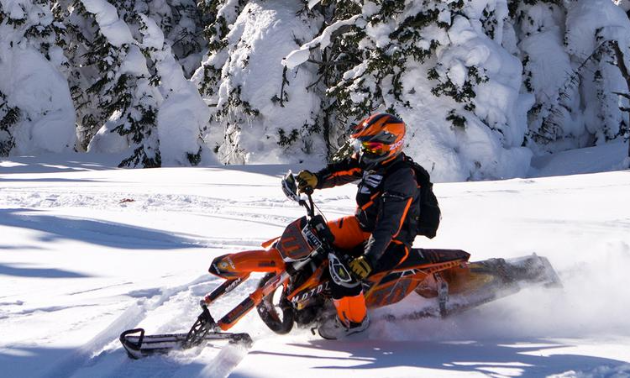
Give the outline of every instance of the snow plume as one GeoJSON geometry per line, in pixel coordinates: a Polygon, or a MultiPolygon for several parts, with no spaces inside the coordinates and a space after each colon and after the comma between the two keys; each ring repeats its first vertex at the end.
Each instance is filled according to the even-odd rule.
{"type": "MultiPolygon", "coordinates": [[[[274,2],[262,1],[252,1],[245,5],[224,40],[224,46],[204,63],[204,67],[214,67],[214,76],[206,79],[206,83],[213,82],[218,84],[210,99],[216,106],[210,126],[209,143],[214,144],[222,162],[230,164],[296,162],[308,159],[323,161],[326,153],[317,116],[320,111],[320,99],[310,87],[316,80],[312,67],[291,71],[283,67],[282,59],[300,44],[295,42],[313,38],[317,30],[318,22],[296,14],[304,9],[304,4],[288,0],[274,2]]],[[[234,5],[227,1],[222,9],[234,9],[234,5]]]]}
{"type": "Polygon", "coordinates": [[[57,69],[64,62],[58,47],[54,46],[55,33],[52,29],[52,16],[50,8],[45,5],[35,4],[29,0],[1,0],[0,8],[0,155],[38,154],[44,152],[60,152],[72,150],[76,140],[74,126],[75,119],[74,110],[67,82],[57,69]]]}

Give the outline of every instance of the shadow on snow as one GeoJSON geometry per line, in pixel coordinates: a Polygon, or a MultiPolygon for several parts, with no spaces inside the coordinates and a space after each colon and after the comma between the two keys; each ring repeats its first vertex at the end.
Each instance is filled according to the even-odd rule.
{"type": "Polygon", "coordinates": [[[39,278],[84,278],[90,276],[79,273],[63,270],[51,268],[36,268],[28,267],[28,265],[22,264],[0,264],[0,276],[2,275],[18,277],[39,278]]]}
{"type": "Polygon", "coordinates": [[[103,378],[111,378],[132,377],[136,378],[155,377],[168,377],[176,373],[182,376],[198,376],[206,368],[205,364],[198,363],[191,361],[180,362],[164,356],[146,358],[139,361],[131,360],[122,349],[111,352],[104,352],[92,357],[79,353],[75,349],[59,348],[11,347],[9,348],[0,348],[0,366],[2,366],[2,377],[39,378],[91,378],[97,376],[103,378]]]}
{"type": "Polygon", "coordinates": [[[197,240],[177,236],[167,232],[117,223],[78,218],[69,218],[46,215],[37,210],[29,209],[0,209],[0,225],[35,230],[44,233],[37,238],[43,242],[55,242],[63,240],[71,240],[122,249],[144,250],[161,250],[191,248],[197,248],[201,246],[197,240]]]}
{"type": "MultiPolygon", "coordinates": [[[[413,367],[446,371],[505,375],[532,378],[564,373],[570,371],[591,371],[602,366],[613,367],[626,366],[627,362],[611,359],[584,355],[564,354],[560,353],[542,357],[537,351],[571,347],[570,345],[538,340],[527,340],[528,344],[536,343],[545,345],[525,345],[513,340],[502,342],[468,342],[462,343],[429,341],[425,342],[409,341],[394,342],[388,341],[366,340],[358,342],[316,340],[301,344],[289,344],[303,348],[311,348],[318,351],[311,355],[307,353],[297,354],[253,351],[249,354],[275,355],[287,358],[293,357],[325,360],[316,369],[321,369],[323,375],[326,370],[346,370],[361,377],[361,370],[382,369],[401,367],[413,367]],[[340,352],[348,355],[341,357],[321,357],[321,350],[340,352]],[[348,360],[357,362],[349,367],[348,360]],[[344,361],[338,365],[335,360],[344,361]]],[[[232,374],[231,378],[244,378],[244,375],[232,374]]]]}

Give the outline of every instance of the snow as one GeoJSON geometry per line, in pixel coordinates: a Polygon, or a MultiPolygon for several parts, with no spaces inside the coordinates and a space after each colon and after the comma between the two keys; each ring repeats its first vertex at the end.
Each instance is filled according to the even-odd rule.
{"type": "MultiPolygon", "coordinates": [[[[364,377],[630,377],[630,332],[627,319],[630,307],[628,266],[630,262],[630,207],[627,200],[630,182],[626,156],[628,144],[616,143],[534,159],[534,168],[528,174],[530,178],[498,181],[435,184],[444,217],[438,236],[434,240],[416,239],[416,247],[461,248],[473,254],[472,260],[537,254],[548,257],[563,281],[564,289],[532,288],[449,319],[387,321],[385,315],[409,313],[424,300],[413,296],[394,306],[373,311],[370,329],[345,341],[324,341],[302,328],[282,337],[269,331],[253,312],[236,325],[233,331],[250,333],[255,341],[251,349],[212,346],[138,361],[128,360],[117,339],[124,329],[141,326],[151,333],[186,331],[199,313],[198,300],[221,282],[206,272],[212,257],[227,253],[258,248],[259,243],[280,233],[287,223],[303,214],[297,205],[283,198],[278,179],[289,169],[296,171],[304,166],[274,165],[124,170],[114,168],[121,160],[108,154],[58,154],[10,158],[0,161],[0,315],[0,361],[3,377],[45,378],[156,377],[310,377],[354,375],[364,377]]],[[[330,220],[354,211],[354,185],[317,192],[314,199],[330,220]]],[[[213,314],[222,315],[257,285],[254,278],[211,307],[213,314]]]]}

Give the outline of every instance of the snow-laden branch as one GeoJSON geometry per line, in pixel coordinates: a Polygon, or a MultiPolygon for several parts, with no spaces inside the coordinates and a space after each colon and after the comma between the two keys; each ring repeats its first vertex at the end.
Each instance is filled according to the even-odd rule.
{"type": "Polygon", "coordinates": [[[363,19],[363,15],[359,14],[345,20],[338,21],[324,29],[321,35],[309,42],[304,44],[298,49],[291,52],[282,60],[282,64],[289,69],[292,69],[300,65],[308,60],[310,56],[310,52],[318,47],[322,50],[329,46],[332,39],[341,34],[349,30],[351,26],[361,26],[357,22],[358,19],[363,19]]]}
{"type": "Polygon", "coordinates": [[[118,17],[118,13],[115,7],[106,1],[102,0],[81,0],[88,12],[94,14],[97,22],[100,28],[101,32],[113,46],[120,47],[125,44],[132,44],[134,40],[128,25],[118,17]]]}
{"type": "Polygon", "coordinates": [[[183,166],[202,163],[207,164],[218,164],[200,138],[202,130],[210,116],[209,110],[193,83],[186,79],[181,66],[176,60],[169,45],[164,43],[164,37],[163,33],[155,21],[143,14],[139,14],[145,27],[142,31],[144,47],[152,48],[149,55],[154,61],[160,79],[159,88],[164,100],[160,105],[157,120],[157,127],[160,140],[160,151],[163,165],[170,166],[183,166]],[[197,162],[190,161],[190,157],[196,155],[197,162]]]}

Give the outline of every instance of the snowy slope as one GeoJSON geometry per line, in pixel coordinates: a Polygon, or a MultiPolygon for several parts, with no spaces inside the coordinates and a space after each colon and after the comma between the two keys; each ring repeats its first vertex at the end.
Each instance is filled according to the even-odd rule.
{"type": "MultiPolygon", "coordinates": [[[[566,286],[562,290],[532,289],[447,320],[386,321],[385,314],[410,312],[422,300],[412,297],[391,308],[374,311],[372,327],[364,334],[339,342],[322,340],[303,329],[286,336],[273,335],[252,312],[233,330],[249,332],[255,340],[251,350],[211,347],[139,361],[129,360],[116,339],[122,330],[140,325],[150,332],[185,332],[199,313],[198,300],[221,282],[205,273],[212,258],[220,254],[255,248],[264,240],[280,233],[286,223],[302,214],[300,209],[281,195],[279,177],[289,166],[267,166],[130,170],[108,168],[117,163],[92,154],[36,158],[14,158],[0,163],[0,378],[159,377],[298,377],[345,376],[376,377],[630,377],[630,298],[627,268],[630,264],[630,171],[488,182],[436,184],[444,215],[443,225],[436,240],[417,240],[415,245],[468,250],[475,260],[526,255],[535,252],[549,258],[566,286]]],[[[586,172],[590,162],[605,163],[607,171],[623,160],[623,155],[606,158],[601,150],[574,154],[563,162],[540,161],[535,173],[556,172],[586,172]]],[[[353,212],[354,186],[318,191],[316,199],[329,219],[353,212]]],[[[211,309],[217,316],[235,305],[256,283],[252,281],[211,309]]]]}

